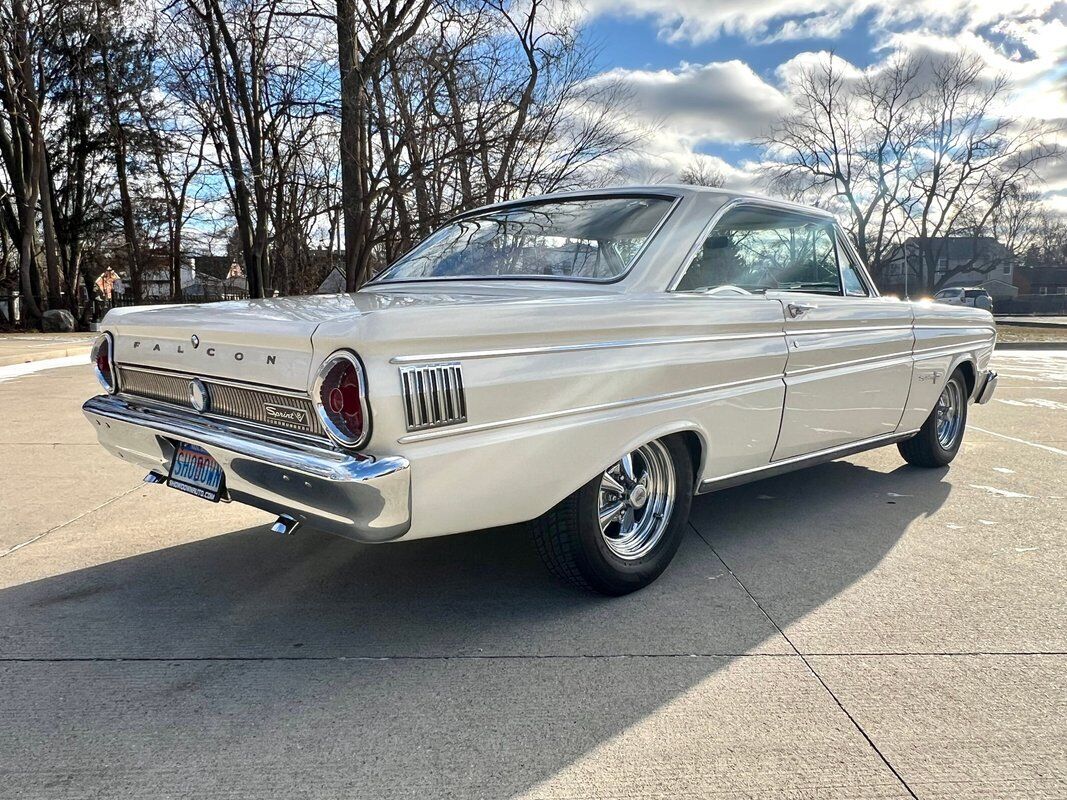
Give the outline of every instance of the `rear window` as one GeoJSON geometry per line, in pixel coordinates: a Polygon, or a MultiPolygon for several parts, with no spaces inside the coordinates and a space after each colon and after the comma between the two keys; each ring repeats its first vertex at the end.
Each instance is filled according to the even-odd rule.
{"type": "Polygon", "coordinates": [[[609,197],[566,200],[511,206],[458,220],[437,231],[375,279],[379,282],[434,279],[487,278],[544,278],[564,280],[610,281],[626,273],[674,202],[670,197],[609,197]]]}
{"type": "Polygon", "coordinates": [[[986,290],[982,289],[973,289],[971,290],[966,290],[964,295],[968,298],[972,298],[984,296],[988,294],[986,290]]]}

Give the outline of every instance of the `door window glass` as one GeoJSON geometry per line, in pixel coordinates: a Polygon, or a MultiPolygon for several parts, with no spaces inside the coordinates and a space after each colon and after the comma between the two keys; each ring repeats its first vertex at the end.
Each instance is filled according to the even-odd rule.
{"type": "Polygon", "coordinates": [[[844,291],[847,296],[861,297],[865,297],[869,296],[869,292],[863,279],[858,266],[852,259],[847,250],[842,248],[840,255],[842,262],[842,272],[844,283],[844,291]]]}
{"type": "Polygon", "coordinates": [[[725,286],[733,286],[752,293],[760,293],[770,290],[810,292],[841,295],[841,285],[832,222],[815,220],[787,212],[743,207],[727,213],[709,234],[687,268],[677,287],[678,291],[703,291],[725,286]]]}

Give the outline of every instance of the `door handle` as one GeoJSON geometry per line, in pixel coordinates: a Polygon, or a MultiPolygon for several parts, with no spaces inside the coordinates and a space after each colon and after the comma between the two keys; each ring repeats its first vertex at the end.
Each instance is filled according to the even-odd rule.
{"type": "Polygon", "coordinates": [[[787,308],[790,317],[794,319],[799,318],[810,311],[816,309],[815,305],[800,303],[788,303],[787,308]]]}

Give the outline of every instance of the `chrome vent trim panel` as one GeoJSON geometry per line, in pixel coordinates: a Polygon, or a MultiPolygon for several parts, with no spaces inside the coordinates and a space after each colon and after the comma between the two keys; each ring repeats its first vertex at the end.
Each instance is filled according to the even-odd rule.
{"type": "Polygon", "coordinates": [[[400,373],[407,431],[418,431],[467,422],[467,412],[461,364],[453,362],[401,368],[400,373]]]}
{"type": "Polygon", "coordinates": [[[218,379],[123,366],[117,366],[122,394],[176,405],[196,413],[190,398],[189,385],[193,377],[199,377],[208,389],[210,404],[205,416],[234,420],[280,431],[287,431],[313,437],[325,439],[326,435],[310,400],[306,395],[265,388],[261,389],[218,379]],[[274,416],[268,416],[267,406],[275,410],[274,416]],[[301,412],[307,424],[300,424],[301,412]]]}

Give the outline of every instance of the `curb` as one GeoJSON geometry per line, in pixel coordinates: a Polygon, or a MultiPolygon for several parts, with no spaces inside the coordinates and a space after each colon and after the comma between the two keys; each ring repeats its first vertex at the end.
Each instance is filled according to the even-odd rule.
{"type": "Polygon", "coordinates": [[[0,356],[0,367],[9,366],[39,361],[80,355],[84,355],[88,364],[91,346],[80,346],[40,351],[11,356],[0,356]]]}
{"type": "Polygon", "coordinates": [[[1055,342],[1048,342],[1036,341],[1034,342],[997,342],[996,347],[996,351],[1000,351],[1016,349],[1023,350],[1067,350],[1067,341],[1055,342]]]}
{"type": "Polygon", "coordinates": [[[1014,319],[1012,320],[994,319],[996,325],[1000,326],[1011,327],[1052,328],[1057,329],[1067,328],[1067,323],[1043,321],[1041,317],[1037,317],[1031,320],[1024,320],[1014,319]]]}

